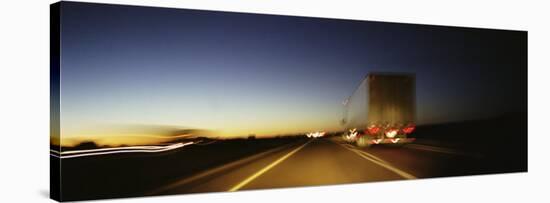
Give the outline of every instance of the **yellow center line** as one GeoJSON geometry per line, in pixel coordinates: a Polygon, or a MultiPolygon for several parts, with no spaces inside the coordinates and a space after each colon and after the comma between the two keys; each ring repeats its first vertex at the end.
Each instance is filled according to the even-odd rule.
{"type": "Polygon", "coordinates": [[[229,189],[230,192],[236,191],[243,187],[255,179],[263,174],[283,161],[304,147],[313,140],[310,140],[287,154],[268,165],[252,175],[247,178],[243,181],[229,189]]]}
{"type": "Polygon", "coordinates": [[[391,171],[397,174],[406,179],[416,179],[416,177],[395,167],[391,165],[379,158],[369,153],[362,151],[357,150],[353,150],[340,144],[336,143],[334,144],[336,144],[355,153],[363,158],[368,160],[391,171]]]}

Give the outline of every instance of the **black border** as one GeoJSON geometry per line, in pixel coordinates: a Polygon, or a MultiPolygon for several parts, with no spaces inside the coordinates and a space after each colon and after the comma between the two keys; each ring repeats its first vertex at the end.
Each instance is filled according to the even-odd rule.
{"type": "MultiPolygon", "coordinates": [[[[60,14],[61,8],[61,3],[58,2],[50,5],[50,150],[60,151],[60,145],[52,142],[54,139],[60,140],[60,36],[60,22],[61,18],[60,14]]],[[[51,155],[50,156],[50,198],[57,201],[62,201],[60,182],[61,178],[61,158],[51,155]]]]}

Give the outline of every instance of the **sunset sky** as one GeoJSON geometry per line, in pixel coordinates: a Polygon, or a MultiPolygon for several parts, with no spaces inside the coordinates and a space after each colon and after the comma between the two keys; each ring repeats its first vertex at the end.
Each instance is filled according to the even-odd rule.
{"type": "Polygon", "coordinates": [[[417,120],[419,124],[438,123],[485,118],[509,112],[526,111],[527,91],[527,36],[526,32],[456,28],[327,19],[217,12],[175,9],[65,3],[61,9],[61,135],[63,139],[107,139],[118,143],[131,142],[123,136],[147,135],[148,131],[132,130],[112,130],[120,126],[164,126],[213,130],[221,137],[244,136],[251,134],[264,135],[287,134],[320,130],[339,130],[342,113],[342,101],[352,93],[366,74],[373,71],[415,73],[417,78],[417,120]]]}

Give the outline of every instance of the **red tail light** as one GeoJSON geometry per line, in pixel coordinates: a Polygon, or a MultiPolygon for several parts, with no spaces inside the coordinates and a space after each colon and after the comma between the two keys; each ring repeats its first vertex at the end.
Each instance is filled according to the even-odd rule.
{"type": "Polygon", "coordinates": [[[376,126],[373,125],[373,126],[368,127],[367,129],[368,133],[372,135],[377,134],[380,130],[380,128],[376,126]]]}
{"type": "Polygon", "coordinates": [[[409,134],[413,132],[415,130],[415,126],[414,125],[410,125],[410,126],[403,128],[403,130],[402,130],[405,134],[409,134]]]}

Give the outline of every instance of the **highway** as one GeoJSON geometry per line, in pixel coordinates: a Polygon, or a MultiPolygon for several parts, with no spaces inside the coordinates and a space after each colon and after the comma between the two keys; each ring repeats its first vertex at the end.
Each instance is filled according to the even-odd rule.
{"type": "Polygon", "coordinates": [[[475,166],[480,157],[459,152],[455,150],[416,144],[412,144],[400,147],[376,146],[369,148],[359,148],[344,142],[336,137],[326,139],[322,138],[297,141],[257,154],[180,179],[150,192],[149,195],[231,191],[288,187],[314,186],[396,180],[402,180],[453,175],[455,170],[464,171],[466,166],[475,166]]]}
{"type": "Polygon", "coordinates": [[[239,191],[257,189],[299,187],[401,180],[406,180],[458,176],[521,172],[527,172],[527,140],[523,135],[526,123],[510,118],[494,120],[444,124],[417,128],[414,142],[399,146],[391,145],[376,145],[364,149],[344,141],[340,135],[336,134],[315,138],[311,136],[300,135],[266,138],[247,138],[220,140],[202,138],[194,140],[184,139],[174,143],[156,146],[123,146],[110,148],[57,150],[51,147],[50,164],[55,164],[61,158],[60,170],[63,171],[61,182],[62,197],[63,201],[109,198],[212,192],[239,191]],[[513,125],[522,125],[517,128],[499,128],[513,125]]]}

